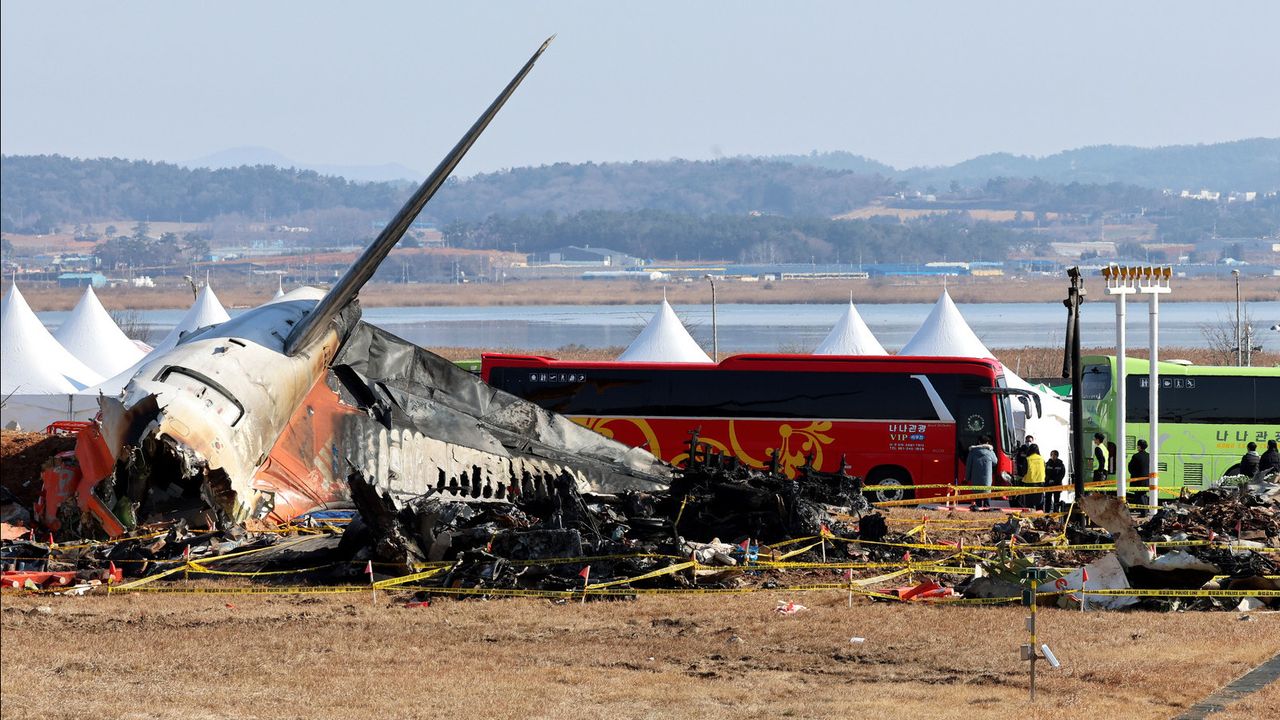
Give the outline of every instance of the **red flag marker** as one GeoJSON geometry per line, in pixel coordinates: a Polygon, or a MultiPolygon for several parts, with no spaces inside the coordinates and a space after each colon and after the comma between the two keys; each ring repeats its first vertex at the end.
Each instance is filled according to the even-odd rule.
{"type": "Polygon", "coordinates": [[[368,560],[364,572],[368,575],[372,577],[374,572],[371,560],[368,560]]]}
{"type": "Polygon", "coordinates": [[[1082,569],[1082,582],[1088,583],[1089,576],[1087,571],[1087,567],[1082,569]]]}
{"type": "Polygon", "coordinates": [[[910,551],[908,550],[904,552],[903,559],[904,563],[911,564],[911,558],[910,551]]]}
{"type": "Polygon", "coordinates": [[[581,603],[585,605],[587,587],[589,583],[590,569],[590,565],[587,565],[579,572],[579,576],[583,579],[583,593],[581,603]]]}

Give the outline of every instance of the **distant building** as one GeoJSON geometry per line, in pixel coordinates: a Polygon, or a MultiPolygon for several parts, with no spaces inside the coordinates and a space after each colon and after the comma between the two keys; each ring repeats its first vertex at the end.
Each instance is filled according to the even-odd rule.
{"type": "Polygon", "coordinates": [[[106,276],[99,272],[70,272],[58,274],[57,280],[59,287],[80,287],[91,286],[95,288],[103,287],[107,282],[106,276]]]}
{"type": "Polygon", "coordinates": [[[568,246],[544,252],[531,254],[529,258],[529,264],[570,265],[597,265],[605,267],[636,267],[644,264],[642,259],[633,257],[621,252],[605,248],[595,248],[588,246],[568,246]]]}

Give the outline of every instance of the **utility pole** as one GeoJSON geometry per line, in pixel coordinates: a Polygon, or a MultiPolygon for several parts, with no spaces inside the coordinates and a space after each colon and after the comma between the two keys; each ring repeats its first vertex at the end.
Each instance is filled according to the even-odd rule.
{"type": "Polygon", "coordinates": [[[1159,377],[1158,364],[1159,360],[1158,329],[1159,295],[1171,292],[1170,283],[1172,272],[1170,267],[1143,267],[1138,282],[1138,292],[1149,295],[1149,372],[1148,377],[1149,389],[1149,432],[1148,447],[1150,459],[1149,503],[1153,508],[1158,505],[1159,495],[1159,377]]]}
{"type": "Polygon", "coordinates": [[[1231,271],[1234,277],[1235,285],[1235,342],[1237,358],[1237,366],[1243,366],[1243,354],[1241,324],[1241,306],[1240,283],[1240,272],[1238,268],[1231,271]]]}
{"type": "Polygon", "coordinates": [[[709,281],[711,288],[711,302],[712,320],[713,342],[713,360],[718,363],[718,336],[717,315],[716,292],[714,277],[712,274],[708,273],[703,276],[709,281]]]}
{"type": "MultiPolygon", "coordinates": [[[[1083,408],[1079,322],[1080,307],[1086,294],[1078,266],[1067,270],[1070,281],[1068,296],[1063,302],[1068,311],[1068,319],[1062,376],[1071,380],[1072,389],[1071,402],[1071,441],[1072,477],[1076,502],[1080,502],[1084,494],[1084,462],[1087,455],[1084,451],[1083,408]]],[[[1076,514],[1077,520],[1082,522],[1081,514],[1076,514]]]]}
{"type": "Polygon", "coordinates": [[[1107,286],[1106,293],[1115,297],[1116,305],[1116,331],[1115,392],[1114,445],[1119,456],[1115,460],[1117,489],[1117,497],[1124,501],[1127,497],[1128,481],[1125,457],[1128,451],[1126,421],[1127,409],[1126,348],[1126,301],[1128,296],[1136,291],[1133,285],[1137,275],[1136,268],[1122,267],[1111,265],[1102,271],[1107,286]]]}

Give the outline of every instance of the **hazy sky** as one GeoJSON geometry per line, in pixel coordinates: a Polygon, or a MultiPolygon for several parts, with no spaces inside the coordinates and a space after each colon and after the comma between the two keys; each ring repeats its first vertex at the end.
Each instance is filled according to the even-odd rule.
{"type": "Polygon", "coordinates": [[[182,161],[236,146],[261,145],[306,163],[375,164],[393,162],[428,171],[545,37],[558,32],[558,39],[462,166],[461,174],[529,164],[848,150],[900,166],[950,163],[993,150],[1039,155],[1096,143],[1155,145],[1280,136],[1280,2],[776,2],[232,2],[6,2],[0,12],[0,148],[5,153],[53,153],[182,161]]]}

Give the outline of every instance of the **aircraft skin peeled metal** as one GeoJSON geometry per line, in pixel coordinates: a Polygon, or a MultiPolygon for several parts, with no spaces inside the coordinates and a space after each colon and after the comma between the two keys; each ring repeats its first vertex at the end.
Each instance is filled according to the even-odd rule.
{"type": "Polygon", "coordinates": [[[99,531],[117,535],[131,523],[119,520],[206,519],[219,526],[263,520],[281,522],[312,510],[352,505],[351,476],[362,477],[388,507],[429,494],[502,502],[570,478],[582,492],[603,494],[665,488],[670,469],[647,452],[630,448],[493,388],[444,359],[360,321],[358,292],[547,47],[548,39],[330,292],[302,288],[217,326],[188,334],[172,349],[144,363],[117,398],[102,397],[99,431],[82,435],[86,456],[105,458],[69,492],[43,498],[44,520],[56,528],[62,504],[93,494],[99,531]],[[116,517],[102,518],[103,508],[112,508],[116,517]]]}

